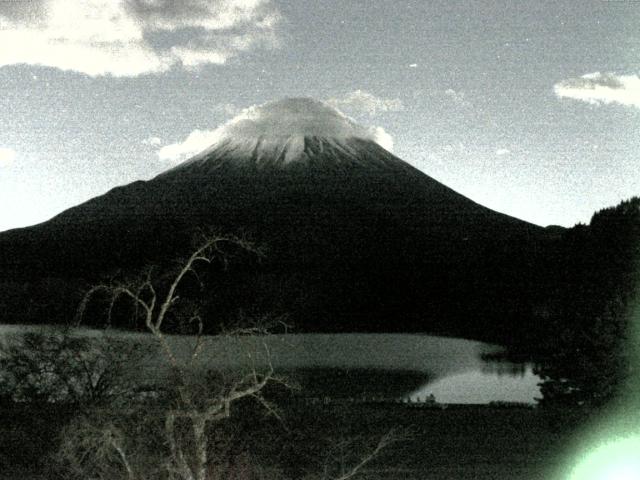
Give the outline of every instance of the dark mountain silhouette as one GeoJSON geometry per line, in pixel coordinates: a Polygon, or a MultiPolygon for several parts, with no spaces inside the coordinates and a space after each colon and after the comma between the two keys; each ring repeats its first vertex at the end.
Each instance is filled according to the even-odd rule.
{"type": "Polygon", "coordinates": [[[299,331],[425,332],[450,334],[505,342],[522,335],[534,320],[546,295],[539,265],[547,244],[560,234],[496,212],[475,203],[400,160],[365,135],[345,117],[314,101],[297,99],[268,105],[231,122],[210,149],[149,181],[139,181],[118,188],[66,211],[44,224],[0,234],[0,263],[6,293],[4,310],[7,321],[63,321],[72,312],[75,286],[86,285],[115,270],[133,270],[150,263],[163,264],[187,251],[190,238],[198,228],[211,227],[220,233],[244,233],[267,248],[263,262],[241,262],[222,275],[211,291],[210,311],[219,319],[235,315],[236,311],[286,313],[299,331]],[[278,122],[274,133],[272,116],[282,114],[293,120],[278,122]],[[31,302],[32,319],[23,308],[31,302]],[[294,129],[287,136],[277,129],[294,129]]]}

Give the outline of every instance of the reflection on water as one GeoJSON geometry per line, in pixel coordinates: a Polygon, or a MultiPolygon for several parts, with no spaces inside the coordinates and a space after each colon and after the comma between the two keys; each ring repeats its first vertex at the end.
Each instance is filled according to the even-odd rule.
{"type": "Polygon", "coordinates": [[[500,376],[519,377],[521,378],[531,372],[531,368],[530,364],[524,362],[516,363],[505,361],[491,361],[489,360],[484,362],[481,368],[483,373],[500,376]]]}
{"type": "Polygon", "coordinates": [[[541,396],[539,386],[540,378],[533,373],[532,363],[511,361],[504,355],[499,347],[484,345],[484,352],[478,356],[480,361],[476,367],[462,373],[452,373],[434,381],[425,383],[406,397],[411,400],[420,400],[432,395],[441,403],[478,404],[493,402],[504,402],[527,403],[532,404],[541,396]]]}
{"type": "Polygon", "coordinates": [[[522,366],[525,370],[518,370],[518,374],[514,376],[509,374],[478,370],[447,376],[433,382],[427,383],[410,393],[407,397],[413,399],[422,399],[429,395],[434,395],[437,401],[443,403],[487,403],[497,401],[505,402],[534,403],[536,398],[541,397],[538,385],[540,380],[538,376],[533,374],[531,366],[522,366]]]}
{"type": "Polygon", "coordinates": [[[356,400],[379,399],[399,399],[407,392],[411,392],[416,386],[429,383],[432,377],[426,372],[396,371],[392,372],[382,369],[305,368],[282,372],[283,374],[301,386],[301,394],[308,397],[329,397],[333,399],[346,399],[350,398],[356,400]]]}
{"type": "MultiPolygon", "coordinates": [[[[530,365],[496,360],[500,355],[500,347],[469,340],[414,334],[289,334],[241,338],[209,337],[200,357],[199,367],[226,370],[238,370],[252,367],[263,368],[270,363],[276,371],[290,375],[301,384],[305,393],[335,397],[422,398],[432,394],[437,401],[444,403],[484,403],[492,401],[533,402],[539,394],[538,379],[530,365]]],[[[162,357],[150,358],[148,364],[135,366],[140,375],[162,375],[167,366],[162,357]]],[[[187,356],[195,339],[185,336],[169,336],[169,340],[179,355],[187,356]]],[[[118,332],[108,332],[121,338],[154,340],[150,335],[118,332]]],[[[0,326],[0,339],[10,333],[24,331],[25,327],[0,326]]],[[[105,335],[104,331],[78,330],[76,334],[94,336],[105,335]]]]}

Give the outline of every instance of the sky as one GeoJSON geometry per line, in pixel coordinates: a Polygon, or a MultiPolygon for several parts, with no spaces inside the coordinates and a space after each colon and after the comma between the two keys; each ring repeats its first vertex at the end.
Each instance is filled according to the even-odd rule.
{"type": "Polygon", "coordinates": [[[38,223],[121,184],[153,177],[206,146],[216,128],[249,107],[287,97],[310,97],[327,102],[367,127],[379,129],[396,155],[478,203],[536,224],[569,226],[589,220],[593,212],[640,193],[640,2],[634,0],[522,1],[274,0],[0,0],[0,231],[38,223]]]}

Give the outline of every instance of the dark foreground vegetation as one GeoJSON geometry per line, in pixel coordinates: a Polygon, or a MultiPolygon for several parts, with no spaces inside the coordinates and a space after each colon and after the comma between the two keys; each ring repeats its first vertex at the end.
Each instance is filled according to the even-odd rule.
{"type": "MultiPolygon", "coordinates": [[[[561,430],[542,409],[467,406],[443,409],[412,409],[403,404],[386,405],[314,406],[291,405],[283,408],[281,420],[256,414],[250,405],[241,408],[235,416],[219,426],[216,435],[220,449],[217,461],[227,480],[264,479],[340,478],[331,475],[356,463],[371,452],[380,438],[392,429],[404,432],[404,438],[387,446],[353,478],[382,479],[448,480],[465,479],[548,479],[565,460],[564,455],[572,434],[570,430],[561,430]]],[[[77,414],[72,407],[5,405],[0,412],[0,451],[4,453],[0,465],[3,479],[44,479],[67,478],[54,458],[62,427],[77,414]]]]}

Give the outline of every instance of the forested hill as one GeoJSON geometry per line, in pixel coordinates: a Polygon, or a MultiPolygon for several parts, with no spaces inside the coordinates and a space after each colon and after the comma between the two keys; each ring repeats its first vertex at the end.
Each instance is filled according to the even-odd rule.
{"type": "Polygon", "coordinates": [[[560,240],[549,253],[548,269],[551,280],[551,294],[536,344],[539,369],[543,382],[541,390],[545,403],[589,407],[598,407],[604,405],[620,393],[634,371],[632,359],[638,341],[633,336],[640,326],[636,325],[640,283],[640,198],[634,197],[614,207],[604,209],[594,214],[589,225],[578,225],[564,232],[560,240]]]}

